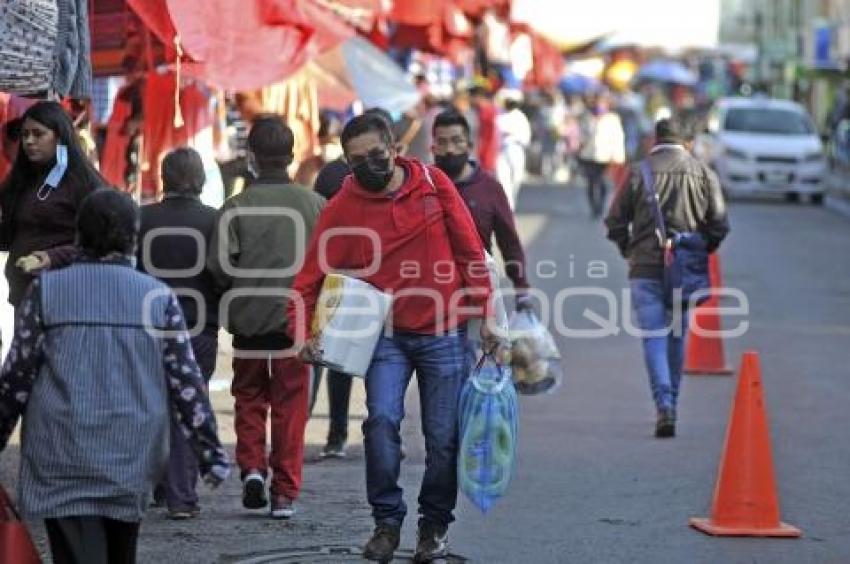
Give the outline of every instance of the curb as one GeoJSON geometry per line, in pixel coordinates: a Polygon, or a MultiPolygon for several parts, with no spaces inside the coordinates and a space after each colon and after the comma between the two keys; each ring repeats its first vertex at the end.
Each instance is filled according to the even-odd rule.
{"type": "Polygon", "coordinates": [[[850,189],[847,188],[850,183],[850,174],[831,170],[827,175],[827,189],[824,200],[825,207],[850,219],[850,189]]]}
{"type": "Polygon", "coordinates": [[[849,219],[850,219],[850,200],[842,197],[838,197],[830,195],[826,195],[824,202],[825,207],[849,219]]]}

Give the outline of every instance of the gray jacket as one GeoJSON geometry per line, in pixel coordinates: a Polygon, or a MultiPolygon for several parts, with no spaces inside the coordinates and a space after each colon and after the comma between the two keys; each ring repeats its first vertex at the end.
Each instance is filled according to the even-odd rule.
{"type": "Polygon", "coordinates": [[[192,352],[179,304],[168,286],[134,270],[126,259],[113,263],[83,259],[80,263],[40,275],[19,308],[15,337],[0,376],[0,450],[5,446],[19,416],[23,415],[19,503],[24,516],[31,519],[94,515],[125,521],[139,521],[147,508],[147,495],[162,478],[168,453],[169,419],[176,416],[199,458],[201,473],[223,479],[228,474],[227,457],[217,436],[214,417],[192,352]]]}

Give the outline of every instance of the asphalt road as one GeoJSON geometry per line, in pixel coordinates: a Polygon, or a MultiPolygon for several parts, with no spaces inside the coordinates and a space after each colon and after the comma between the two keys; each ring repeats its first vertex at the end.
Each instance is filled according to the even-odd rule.
{"type": "MultiPolygon", "coordinates": [[[[683,384],[678,438],[667,442],[652,438],[653,411],[638,340],[626,334],[594,339],[560,339],[568,377],[555,396],[523,399],[518,474],[508,497],[484,518],[464,503],[453,538],[455,550],[483,562],[637,562],[655,563],[850,562],[850,513],[847,509],[850,447],[845,433],[850,425],[850,351],[850,222],[822,208],[761,201],[731,204],[732,233],[720,253],[725,284],[742,290],[750,300],[749,329],[742,337],[725,342],[727,356],[736,368],[745,349],[760,352],[783,520],[802,528],[805,536],[799,540],[710,538],[687,527],[688,517],[707,515],[736,379],[728,377],[688,377],[683,384]]],[[[590,222],[580,192],[549,187],[525,188],[520,199],[519,218],[538,213],[546,216],[546,225],[528,244],[530,261],[556,260],[566,272],[554,279],[533,281],[550,296],[565,286],[598,285],[618,293],[625,285],[625,267],[599,225],[590,222]],[[595,259],[610,265],[608,278],[588,278],[586,266],[595,259]],[[577,264],[572,277],[569,262],[577,264]]],[[[595,326],[581,323],[586,308],[607,318],[605,302],[600,298],[568,300],[564,313],[570,327],[595,326]]],[[[725,320],[728,327],[743,319],[725,320]]]]}
{"type": "MultiPolygon", "coordinates": [[[[720,253],[725,283],[746,293],[751,307],[746,318],[726,319],[727,326],[745,319],[750,328],[742,337],[726,341],[727,357],[736,368],[743,350],[760,352],[783,520],[803,529],[801,540],[710,538],[687,527],[688,517],[707,515],[735,382],[733,377],[688,377],[683,385],[678,438],[664,441],[652,438],[654,415],[638,340],[627,334],[593,338],[559,337],[566,375],[562,386],[551,396],[522,398],[518,471],[508,495],[485,517],[463,498],[450,534],[453,551],[476,563],[850,563],[850,479],[850,463],[850,303],[850,221],[822,208],[760,201],[734,203],[731,209],[732,233],[720,253]]],[[[352,446],[347,461],[316,462],[326,427],[326,405],[322,398],[308,427],[308,461],[299,515],[289,523],[272,522],[263,515],[246,515],[239,505],[239,484],[234,478],[220,491],[203,493],[203,514],[197,521],[173,523],[154,510],[142,526],[139,562],[355,562],[354,548],[364,543],[371,529],[359,436],[363,387],[356,383],[353,405],[352,446]]],[[[599,224],[590,220],[581,191],[560,186],[528,186],[521,192],[517,218],[527,247],[532,283],[551,299],[566,288],[597,287],[613,292],[618,310],[626,283],[624,265],[599,224]]],[[[419,435],[417,399],[412,385],[403,437],[409,455],[402,468],[407,504],[413,509],[424,462],[424,446],[419,435]]],[[[571,329],[595,329],[594,316],[610,316],[605,298],[574,295],[565,300],[559,319],[571,329]]],[[[213,395],[223,435],[232,443],[232,404],[226,389],[230,362],[222,355],[213,395]]],[[[14,481],[14,450],[0,458],[3,483],[14,481]]],[[[413,548],[415,520],[410,516],[403,532],[403,548],[413,548]]]]}

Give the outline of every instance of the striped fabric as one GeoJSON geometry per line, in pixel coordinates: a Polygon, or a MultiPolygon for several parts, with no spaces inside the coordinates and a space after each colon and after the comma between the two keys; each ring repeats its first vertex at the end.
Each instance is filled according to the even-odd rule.
{"type": "Polygon", "coordinates": [[[147,295],[158,294],[151,302],[149,319],[155,327],[164,328],[169,289],[156,280],[124,266],[103,264],[78,264],[65,269],[48,272],[41,277],[43,319],[46,332],[45,359],[31,394],[22,429],[22,454],[19,499],[23,514],[30,519],[56,518],[83,515],[98,515],[124,521],[139,521],[146,508],[148,492],[164,471],[168,446],[168,394],[163,357],[163,340],[146,330],[142,306],[147,295]]]}
{"type": "Polygon", "coordinates": [[[0,91],[14,92],[23,94],[34,93],[48,90],[51,84],[58,30],[59,15],[56,0],[3,0],[0,4],[0,80],[0,91]]]}

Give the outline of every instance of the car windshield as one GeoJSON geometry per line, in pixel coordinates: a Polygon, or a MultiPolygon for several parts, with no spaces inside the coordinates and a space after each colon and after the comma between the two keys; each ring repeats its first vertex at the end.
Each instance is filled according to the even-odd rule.
{"type": "Polygon", "coordinates": [[[760,108],[738,108],[728,110],[725,120],[724,129],[728,131],[784,135],[808,135],[814,132],[810,120],[802,113],[787,110],[760,108]]]}

